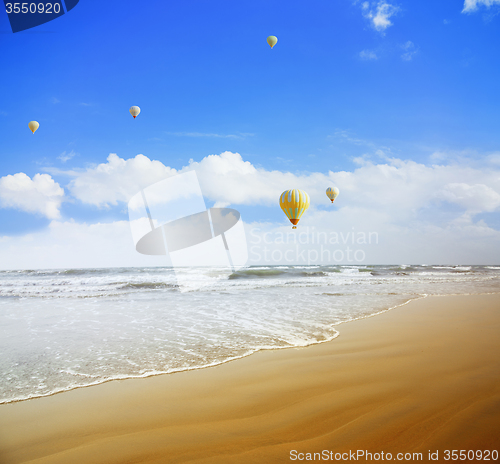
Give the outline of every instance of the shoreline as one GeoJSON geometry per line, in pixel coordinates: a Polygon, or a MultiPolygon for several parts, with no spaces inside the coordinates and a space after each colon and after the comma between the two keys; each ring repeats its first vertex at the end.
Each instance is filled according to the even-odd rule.
{"type": "MultiPolygon", "coordinates": [[[[424,299],[430,296],[453,296],[468,295],[470,294],[457,294],[435,295],[422,294],[421,296],[409,299],[403,303],[379,311],[375,313],[350,319],[331,326],[336,333],[334,336],[328,339],[309,343],[304,345],[261,348],[256,349],[249,353],[222,361],[207,365],[188,368],[184,368],[167,372],[158,372],[135,376],[114,377],[86,385],[79,385],[60,390],[42,395],[32,396],[26,398],[16,399],[5,401],[0,401],[0,406],[49,397],[60,394],[83,388],[95,387],[110,382],[143,379],[159,376],[170,375],[197,370],[201,370],[215,367],[239,360],[256,354],[260,352],[273,351],[292,349],[300,349],[331,342],[340,336],[340,332],[336,328],[344,324],[366,319],[380,315],[406,305],[413,301],[424,299]]],[[[470,295],[479,295],[496,294],[500,295],[500,291],[490,293],[479,293],[470,295]]]]}
{"type": "Polygon", "coordinates": [[[90,388],[80,387],[46,396],[0,405],[0,462],[7,463],[33,462],[46,463],[80,462],[87,463],[156,462],[290,462],[289,450],[308,451],[360,449],[377,452],[383,449],[409,451],[438,446],[493,446],[499,449],[500,440],[491,434],[500,428],[500,342],[497,335],[500,325],[500,297],[498,293],[455,296],[439,295],[417,298],[379,313],[333,326],[342,326],[339,337],[304,347],[264,350],[211,367],[178,372],[175,376],[159,374],[148,377],[104,382],[90,388]]]}
{"type": "Polygon", "coordinates": [[[48,397],[72,391],[78,389],[98,386],[109,382],[151,378],[152,377],[177,374],[197,370],[201,370],[215,367],[239,360],[256,354],[260,352],[285,350],[290,349],[300,349],[331,342],[340,337],[340,332],[335,328],[345,324],[371,318],[399,308],[412,302],[424,299],[428,297],[468,296],[493,295],[500,295],[500,292],[486,292],[482,293],[438,294],[435,295],[425,294],[414,298],[411,298],[403,303],[384,309],[372,314],[350,319],[331,326],[337,332],[334,336],[328,339],[309,343],[304,345],[261,348],[256,349],[250,353],[235,357],[222,361],[207,365],[162,372],[148,373],[143,375],[133,376],[116,377],[103,380],[92,384],[75,386],[42,395],[4,401],[0,401],[0,406],[48,397]]]}

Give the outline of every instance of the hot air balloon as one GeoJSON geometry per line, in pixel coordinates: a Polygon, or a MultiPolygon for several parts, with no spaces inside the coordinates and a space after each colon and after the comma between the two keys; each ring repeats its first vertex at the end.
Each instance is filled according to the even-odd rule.
{"type": "Polygon", "coordinates": [[[31,130],[34,135],[35,131],[39,128],[39,123],[36,121],[30,121],[28,125],[30,130],[31,130]]]}
{"type": "Polygon", "coordinates": [[[309,196],[305,191],[296,189],[286,191],[281,194],[279,202],[281,208],[288,218],[293,225],[292,229],[296,229],[296,226],[300,219],[302,215],[308,208],[310,204],[310,200],[309,196]]]}
{"type": "Polygon", "coordinates": [[[334,202],[339,193],[339,189],[336,187],[332,187],[334,188],[329,187],[326,191],[326,195],[330,198],[332,203],[334,202]]]}
{"type": "Polygon", "coordinates": [[[272,49],[275,46],[278,41],[277,37],[275,36],[270,36],[267,38],[267,42],[270,46],[272,49]]]}
{"type": "Polygon", "coordinates": [[[135,119],[138,114],[139,116],[140,111],[141,111],[139,107],[137,106],[132,106],[129,111],[130,113],[133,117],[135,119]]]}

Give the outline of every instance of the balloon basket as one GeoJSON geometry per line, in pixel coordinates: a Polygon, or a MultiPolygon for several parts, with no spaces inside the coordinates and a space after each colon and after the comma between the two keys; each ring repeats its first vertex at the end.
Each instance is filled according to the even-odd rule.
{"type": "Polygon", "coordinates": [[[296,226],[292,226],[292,229],[297,229],[297,227],[296,226]]]}

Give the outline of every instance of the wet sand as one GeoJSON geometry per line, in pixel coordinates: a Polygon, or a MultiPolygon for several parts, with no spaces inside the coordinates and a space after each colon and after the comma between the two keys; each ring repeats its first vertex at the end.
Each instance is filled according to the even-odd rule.
{"type": "Polygon", "coordinates": [[[305,348],[261,352],[217,367],[149,378],[110,382],[46,397],[0,406],[0,463],[177,463],[281,463],[308,456],[299,453],[344,453],[362,451],[391,453],[395,461],[397,453],[422,453],[423,461],[428,462],[428,452],[439,452],[439,462],[444,462],[444,450],[500,450],[500,295],[428,297],[374,317],[339,325],[340,336],[333,341],[305,348]]]}

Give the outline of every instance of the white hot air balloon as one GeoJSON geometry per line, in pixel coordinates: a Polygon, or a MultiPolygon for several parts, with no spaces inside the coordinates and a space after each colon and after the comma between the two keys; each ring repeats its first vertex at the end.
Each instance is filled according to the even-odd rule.
{"type": "Polygon", "coordinates": [[[333,203],[339,193],[339,189],[336,187],[332,187],[334,188],[329,187],[326,191],[326,194],[331,201],[333,203]]]}
{"type": "Polygon", "coordinates": [[[267,38],[267,42],[272,49],[276,44],[278,41],[277,37],[275,36],[270,36],[267,38]]]}
{"type": "Polygon", "coordinates": [[[36,121],[30,121],[28,125],[30,130],[31,130],[34,135],[35,131],[39,128],[39,123],[36,121]]]}
{"type": "Polygon", "coordinates": [[[129,111],[131,115],[132,115],[134,119],[138,116],[141,110],[140,109],[138,106],[132,106],[129,111]]]}

